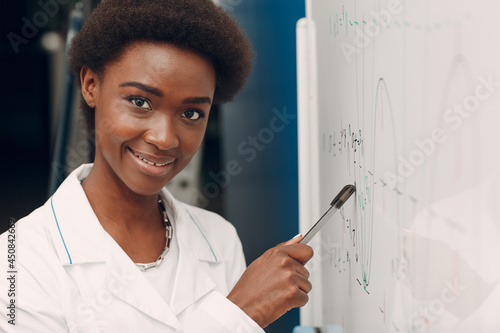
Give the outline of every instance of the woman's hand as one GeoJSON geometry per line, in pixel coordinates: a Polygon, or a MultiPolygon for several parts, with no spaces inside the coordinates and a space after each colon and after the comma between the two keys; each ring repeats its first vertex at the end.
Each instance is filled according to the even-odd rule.
{"type": "Polygon", "coordinates": [[[268,250],[248,267],[227,298],[239,307],[259,325],[264,328],[294,307],[300,307],[306,304],[308,300],[308,292],[312,289],[312,284],[308,281],[309,273],[304,266],[313,255],[312,247],[299,243],[303,236],[297,236],[288,241],[268,250]]]}

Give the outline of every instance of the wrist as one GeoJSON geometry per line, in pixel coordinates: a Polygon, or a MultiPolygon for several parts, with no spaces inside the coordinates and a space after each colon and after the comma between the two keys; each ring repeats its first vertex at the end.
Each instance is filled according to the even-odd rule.
{"type": "Polygon", "coordinates": [[[263,313],[254,306],[246,300],[249,299],[244,297],[239,297],[238,295],[231,292],[226,298],[238,307],[249,317],[262,328],[265,328],[269,323],[266,324],[263,313]]]}

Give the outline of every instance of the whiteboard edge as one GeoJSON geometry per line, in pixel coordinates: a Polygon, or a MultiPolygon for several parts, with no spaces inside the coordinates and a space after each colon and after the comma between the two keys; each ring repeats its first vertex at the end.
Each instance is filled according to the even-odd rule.
{"type": "MultiPolygon", "coordinates": [[[[297,111],[299,171],[299,231],[304,234],[319,216],[319,174],[318,135],[317,131],[318,127],[316,88],[316,52],[314,30],[314,24],[309,18],[302,18],[297,21],[296,29],[297,43],[297,111]]],[[[322,294],[320,288],[314,288],[310,294],[310,302],[300,310],[300,321],[302,325],[322,325],[322,294]]],[[[312,285],[321,286],[321,267],[316,265],[314,274],[310,278],[312,285]]]]}

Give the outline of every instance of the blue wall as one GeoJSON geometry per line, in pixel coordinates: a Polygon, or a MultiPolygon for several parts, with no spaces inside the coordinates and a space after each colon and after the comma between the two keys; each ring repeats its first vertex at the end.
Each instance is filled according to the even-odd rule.
{"type": "MultiPolygon", "coordinates": [[[[298,234],[298,183],[297,138],[296,52],[295,27],[298,19],[305,16],[305,1],[263,0],[221,0],[225,8],[234,14],[252,41],[256,54],[253,72],[244,90],[235,98],[234,102],[224,105],[221,113],[223,133],[223,169],[228,161],[235,160],[241,167],[241,173],[231,177],[229,185],[225,191],[224,214],[236,227],[242,240],[248,264],[268,249],[298,234]]],[[[266,332],[289,333],[299,322],[299,310],[293,310],[267,328],[266,332]]]]}

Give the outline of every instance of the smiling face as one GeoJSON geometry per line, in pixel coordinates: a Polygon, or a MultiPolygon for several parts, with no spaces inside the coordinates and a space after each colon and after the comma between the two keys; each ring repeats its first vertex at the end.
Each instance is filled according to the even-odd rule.
{"type": "Polygon", "coordinates": [[[95,109],[96,152],[93,170],[104,182],[113,181],[120,187],[124,186],[139,195],[152,195],[157,193],[177,174],[187,165],[200,146],[206,129],[208,117],[215,89],[215,72],[211,63],[206,59],[190,51],[181,49],[169,44],[163,43],[134,42],[128,46],[118,60],[107,65],[101,78],[89,69],[83,69],[81,74],[82,94],[88,104],[95,109]]]}

